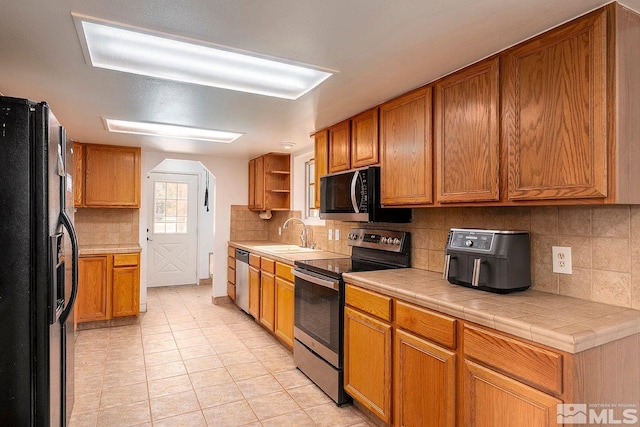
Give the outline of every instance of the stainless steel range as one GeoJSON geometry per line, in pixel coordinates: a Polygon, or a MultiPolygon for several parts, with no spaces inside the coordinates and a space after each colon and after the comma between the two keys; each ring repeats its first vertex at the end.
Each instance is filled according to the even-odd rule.
{"type": "Polygon", "coordinates": [[[343,273],[410,267],[410,236],[408,232],[368,229],[352,229],[348,236],[348,245],[353,247],[351,258],[323,259],[296,261],[293,272],[295,279],[294,359],[296,366],[339,405],[350,401],[350,397],[345,393],[343,386],[343,362],[344,288],[343,273]]]}

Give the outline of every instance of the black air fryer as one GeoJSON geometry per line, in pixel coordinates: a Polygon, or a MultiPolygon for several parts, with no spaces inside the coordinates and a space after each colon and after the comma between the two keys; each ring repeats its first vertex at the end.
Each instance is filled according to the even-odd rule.
{"type": "Polygon", "coordinates": [[[528,289],[531,285],[530,250],[530,237],[527,231],[504,231],[473,229],[450,229],[445,252],[445,265],[443,277],[453,284],[498,293],[506,293],[528,289]]]}

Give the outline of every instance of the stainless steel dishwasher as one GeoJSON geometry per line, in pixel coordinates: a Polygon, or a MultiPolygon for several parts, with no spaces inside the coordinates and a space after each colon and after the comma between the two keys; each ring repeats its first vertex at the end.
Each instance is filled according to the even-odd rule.
{"type": "Polygon", "coordinates": [[[236,249],[235,259],[236,257],[236,304],[244,311],[248,313],[249,307],[249,252],[241,249],[236,249]]]}

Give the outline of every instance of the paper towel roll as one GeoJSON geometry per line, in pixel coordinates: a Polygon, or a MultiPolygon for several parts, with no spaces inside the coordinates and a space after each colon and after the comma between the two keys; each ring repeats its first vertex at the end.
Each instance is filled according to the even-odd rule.
{"type": "Polygon", "coordinates": [[[267,220],[271,219],[272,215],[271,209],[266,211],[260,212],[259,217],[260,219],[267,220]]]}

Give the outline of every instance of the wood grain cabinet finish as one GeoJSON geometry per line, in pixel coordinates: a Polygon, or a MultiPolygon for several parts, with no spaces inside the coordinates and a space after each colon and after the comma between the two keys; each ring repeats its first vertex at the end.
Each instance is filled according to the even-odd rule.
{"type": "Polygon", "coordinates": [[[259,269],[253,266],[249,266],[249,314],[255,318],[253,319],[259,319],[260,313],[260,281],[261,273],[259,269]]]}
{"type": "Polygon", "coordinates": [[[135,316],[139,315],[140,297],[140,276],[139,253],[131,254],[111,254],[91,256],[83,256],[79,258],[79,284],[75,315],[78,323],[85,322],[111,319],[120,317],[135,316]]]}
{"type": "Polygon", "coordinates": [[[377,107],[357,115],[351,118],[351,168],[357,168],[379,164],[379,131],[378,127],[379,111],[377,107]]]}
{"type": "Polygon", "coordinates": [[[248,166],[248,179],[249,183],[248,196],[248,208],[254,211],[277,210],[290,210],[290,192],[291,188],[290,175],[291,171],[290,166],[290,154],[278,153],[268,153],[249,161],[248,166]]]}
{"type": "Polygon", "coordinates": [[[276,277],[275,290],[275,316],[274,333],[288,347],[293,350],[294,328],[294,283],[279,277],[276,277]]]}
{"type": "Polygon", "coordinates": [[[427,86],[380,105],[381,192],[381,204],[387,206],[427,206],[433,203],[432,169],[432,153],[433,149],[432,132],[432,86],[427,86]]]}
{"type": "Polygon", "coordinates": [[[464,381],[464,425],[472,427],[495,426],[557,427],[557,405],[563,403],[561,400],[512,379],[492,370],[465,359],[463,371],[464,381]]]}
{"type": "Polygon", "coordinates": [[[102,320],[107,320],[109,311],[108,302],[109,283],[108,285],[108,256],[84,256],[79,258],[78,271],[78,290],[76,306],[75,306],[77,322],[82,322],[102,320]]]}
{"type": "Polygon", "coordinates": [[[358,311],[348,306],[345,308],[344,333],[345,344],[344,355],[344,385],[346,392],[363,405],[386,424],[391,422],[392,387],[392,329],[390,324],[358,311]]]}
{"type": "Polygon", "coordinates": [[[235,301],[236,297],[236,289],[235,285],[236,281],[236,276],[235,271],[236,265],[235,252],[234,248],[230,247],[228,248],[227,277],[227,294],[232,301],[235,301]]]}
{"type": "Polygon", "coordinates": [[[499,167],[500,143],[499,112],[499,59],[495,58],[476,64],[435,82],[434,128],[436,153],[435,163],[436,175],[436,200],[440,203],[495,201],[499,200],[499,167]]]}
{"type": "Polygon", "coordinates": [[[329,173],[339,172],[349,170],[351,167],[351,123],[349,119],[328,128],[328,157],[329,173]]]}
{"type": "Polygon", "coordinates": [[[261,324],[266,327],[269,331],[274,332],[275,330],[275,261],[264,257],[261,257],[261,270],[260,303],[260,315],[259,319],[261,324]]]}
{"type": "Polygon", "coordinates": [[[314,184],[315,187],[314,208],[320,208],[320,177],[324,175],[328,174],[328,130],[326,129],[315,133],[314,136],[314,173],[315,177],[314,184]]]}
{"type": "Polygon", "coordinates": [[[140,156],[140,147],[121,147],[91,144],[84,144],[84,206],[88,207],[119,208],[140,208],[140,175],[141,171],[140,156]]]}
{"type": "Polygon", "coordinates": [[[454,427],[456,422],[456,354],[452,351],[439,346],[417,336],[398,329],[394,331],[394,354],[393,358],[394,374],[394,383],[393,394],[395,400],[393,410],[396,426],[454,427]]]}
{"type": "Polygon", "coordinates": [[[601,198],[607,197],[608,101],[612,87],[607,84],[607,11],[601,11],[546,33],[508,51],[504,58],[503,114],[507,120],[509,199],[517,200],[601,198]]]}
{"type": "Polygon", "coordinates": [[[74,207],[82,207],[84,199],[84,178],[85,174],[84,157],[84,144],[76,142],[73,143],[74,163],[73,185],[74,199],[74,207]]]}
{"type": "Polygon", "coordinates": [[[140,277],[139,254],[115,254],[113,257],[113,271],[111,296],[112,318],[131,316],[135,316],[139,314],[140,300],[140,277]]]}

